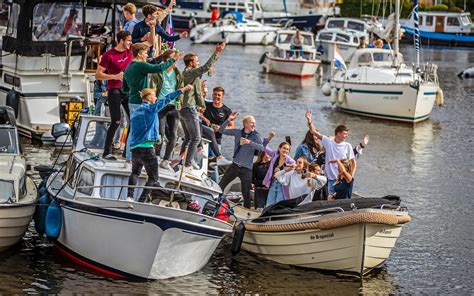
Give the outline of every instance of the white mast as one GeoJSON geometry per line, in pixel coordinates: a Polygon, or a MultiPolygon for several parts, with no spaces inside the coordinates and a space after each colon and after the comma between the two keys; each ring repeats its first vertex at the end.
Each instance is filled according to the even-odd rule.
{"type": "Polygon", "coordinates": [[[400,0],[396,0],[395,9],[395,15],[394,34],[394,39],[393,43],[394,53],[394,63],[397,63],[398,59],[399,51],[399,32],[400,24],[399,26],[400,10],[400,0]]]}

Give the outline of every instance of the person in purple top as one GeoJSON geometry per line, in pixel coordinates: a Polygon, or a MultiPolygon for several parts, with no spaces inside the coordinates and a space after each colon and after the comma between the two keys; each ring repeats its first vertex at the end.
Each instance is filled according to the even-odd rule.
{"type": "Polygon", "coordinates": [[[283,187],[281,183],[274,178],[275,173],[281,170],[283,170],[286,165],[295,163],[295,161],[289,156],[290,146],[289,142],[281,142],[277,151],[272,150],[268,145],[271,140],[275,135],[275,132],[270,132],[267,138],[263,140],[263,145],[266,153],[271,157],[270,165],[263,181],[263,185],[269,188],[269,192],[267,198],[266,206],[268,207],[270,205],[285,199],[289,199],[288,189],[283,187]]]}

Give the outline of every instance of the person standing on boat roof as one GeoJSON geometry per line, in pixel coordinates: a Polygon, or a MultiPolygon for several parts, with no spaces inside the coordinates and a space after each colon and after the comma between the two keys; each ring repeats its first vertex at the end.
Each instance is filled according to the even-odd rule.
{"type": "MultiPolygon", "coordinates": [[[[117,45],[106,52],[102,56],[96,71],[96,79],[101,80],[107,80],[108,101],[111,120],[106,137],[103,156],[106,159],[116,159],[112,154],[113,146],[113,139],[116,131],[120,124],[121,118],[122,116],[120,107],[122,105],[129,119],[130,113],[128,103],[128,98],[126,94],[122,92],[123,73],[133,59],[133,55],[131,49],[132,40],[130,32],[126,31],[121,31],[117,33],[117,45]]],[[[154,38],[154,33],[148,42],[144,43],[150,46],[153,42],[154,38]]]]}
{"type": "MultiPolygon", "coordinates": [[[[172,169],[170,165],[170,159],[178,137],[179,117],[179,110],[181,107],[183,96],[181,95],[175,104],[169,104],[158,113],[159,123],[159,133],[162,140],[159,144],[155,146],[155,152],[157,156],[160,156],[163,143],[166,137],[167,142],[165,152],[162,160],[160,163],[160,167],[166,169],[172,169]]],[[[175,62],[164,71],[159,73],[152,74],[151,79],[151,87],[154,88],[161,98],[172,92],[184,86],[184,77],[177,67],[175,62]]],[[[166,51],[162,54],[161,59],[165,62],[169,61],[177,52],[171,49],[166,51]]]]}
{"type": "MultiPolygon", "coordinates": [[[[160,64],[150,64],[146,62],[148,53],[149,46],[142,43],[132,45],[133,60],[124,72],[124,82],[121,90],[129,95],[129,110],[132,115],[134,111],[141,103],[141,100],[139,92],[143,89],[148,87],[148,73],[161,73],[174,64],[176,61],[182,54],[178,53],[173,55],[168,61],[160,64]]],[[[131,157],[130,152],[130,142],[127,138],[126,151],[126,160],[130,161],[131,157]]]]}
{"type": "MultiPolygon", "coordinates": [[[[131,136],[132,166],[132,172],[129,178],[128,186],[134,186],[138,183],[138,179],[144,166],[148,176],[145,186],[154,186],[158,179],[158,163],[154,148],[154,143],[161,140],[158,131],[158,118],[157,113],[163,108],[181,95],[192,87],[188,85],[170,94],[159,100],[157,100],[155,89],[147,88],[141,91],[140,95],[143,102],[139,106],[132,115],[131,120],[131,136]]],[[[138,201],[143,202],[150,198],[151,189],[144,189],[138,201]]],[[[128,197],[133,199],[134,188],[128,187],[128,197]]]]}
{"type": "Polygon", "coordinates": [[[326,152],[325,159],[325,174],[328,180],[327,182],[328,186],[328,194],[330,195],[334,193],[334,183],[335,183],[339,172],[338,169],[338,165],[333,161],[336,160],[348,159],[351,163],[351,169],[350,173],[352,177],[355,175],[356,169],[356,161],[351,143],[345,142],[349,133],[349,129],[344,125],[340,125],[336,127],[334,140],[332,140],[326,136],[317,131],[313,124],[311,111],[306,111],[306,116],[310,131],[320,139],[326,152]]]}
{"type": "Polygon", "coordinates": [[[124,25],[123,30],[130,31],[128,32],[133,33],[134,28],[137,23],[140,22],[136,17],[136,13],[137,9],[135,5],[133,3],[129,2],[123,8],[123,14],[126,20],[126,22],[124,25]]]}
{"type": "Polygon", "coordinates": [[[202,93],[201,77],[205,73],[210,71],[212,66],[217,60],[225,47],[225,43],[218,44],[213,54],[203,66],[200,65],[198,56],[194,53],[186,54],[183,59],[184,60],[185,68],[183,72],[184,78],[184,84],[189,84],[193,85],[193,90],[184,93],[183,102],[180,112],[180,117],[183,128],[185,134],[185,138],[182,145],[180,154],[183,155],[187,148],[187,154],[185,164],[185,169],[187,173],[192,174],[192,164],[199,144],[201,140],[201,131],[198,112],[197,108],[205,109],[206,107],[202,93]]]}
{"type": "Polygon", "coordinates": [[[146,24],[152,20],[157,21],[155,29],[156,30],[156,34],[163,38],[166,41],[172,42],[177,41],[188,36],[188,33],[185,31],[177,35],[169,35],[160,25],[160,23],[169,12],[175,4],[175,0],[172,0],[168,8],[164,10],[153,5],[146,5],[142,7],[142,12],[146,18],[144,20],[137,23],[134,28],[132,35],[132,39],[133,43],[137,43],[147,41],[150,36],[150,27],[146,24]]]}
{"type": "Polygon", "coordinates": [[[226,128],[230,122],[235,120],[239,113],[235,112],[232,112],[228,119],[219,127],[219,132],[225,135],[229,135],[234,137],[234,148],[233,163],[227,170],[223,176],[219,184],[223,192],[229,183],[230,184],[235,178],[239,177],[241,181],[241,188],[244,201],[244,207],[249,208],[251,207],[250,191],[251,187],[252,179],[253,159],[255,154],[264,149],[261,136],[255,129],[256,127],[256,122],[254,117],[249,115],[243,118],[243,129],[234,129],[236,128],[226,129],[226,128]]]}

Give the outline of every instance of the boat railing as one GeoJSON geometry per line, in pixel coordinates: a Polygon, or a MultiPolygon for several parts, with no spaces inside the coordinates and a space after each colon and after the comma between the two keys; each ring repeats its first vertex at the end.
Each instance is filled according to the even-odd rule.
{"type": "MultiPolygon", "coordinates": [[[[203,199],[216,204],[220,201],[218,201],[203,195],[195,192],[191,192],[183,190],[176,189],[163,187],[154,186],[134,185],[89,185],[87,186],[76,186],[72,198],[75,199],[78,189],[112,188],[121,188],[117,196],[116,200],[120,200],[121,195],[124,188],[128,189],[131,188],[146,189],[155,190],[166,191],[170,193],[170,203],[173,201],[171,195],[181,194],[185,194],[203,199]]],[[[92,196],[85,193],[78,192],[88,197],[92,196]]],[[[106,198],[100,197],[100,199],[108,199],[106,198]]]]}
{"type": "Polygon", "coordinates": [[[278,215],[274,215],[255,218],[259,220],[270,221],[271,221],[277,218],[278,218],[279,221],[281,218],[286,218],[299,217],[302,219],[314,218],[314,216],[317,216],[321,214],[328,213],[340,213],[345,212],[343,208],[339,207],[333,207],[331,208],[323,209],[312,211],[301,213],[294,213],[278,215]]]}
{"type": "Polygon", "coordinates": [[[422,71],[424,75],[424,80],[428,82],[432,82],[436,84],[438,84],[438,77],[437,72],[438,66],[435,64],[428,63],[423,65],[422,66],[422,71]]]}

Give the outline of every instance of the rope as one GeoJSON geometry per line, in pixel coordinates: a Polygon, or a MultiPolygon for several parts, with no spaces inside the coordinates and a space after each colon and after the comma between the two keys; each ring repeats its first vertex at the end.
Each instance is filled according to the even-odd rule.
{"type": "Polygon", "coordinates": [[[265,224],[247,223],[245,224],[245,228],[250,231],[267,232],[273,232],[296,231],[311,229],[319,229],[324,230],[337,228],[357,224],[367,223],[391,225],[403,224],[411,221],[411,217],[408,215],[398,216],[391,214],[371,212],[359,212],[357,213],[352,213],[337,217],[323,218],[319,221],[288,224],[272,225],[265,224]]]}

